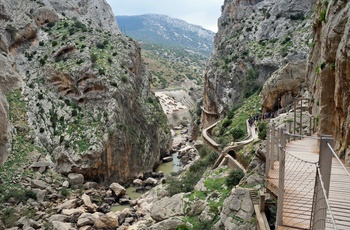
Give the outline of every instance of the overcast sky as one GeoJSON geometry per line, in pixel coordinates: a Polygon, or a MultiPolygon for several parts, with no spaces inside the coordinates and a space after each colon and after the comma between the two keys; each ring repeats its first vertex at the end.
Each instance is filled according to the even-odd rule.
{"type": "Polygon", "coordinates": [[[111,6],[115,15],[138,15],[151,13],[168,15],[168,16],[184,20],[189,23],[199,25],[207,29],[217,32],[217,21],[221,14],[221,5],[223,5],[224,0],[106,0],[111,6]]]}

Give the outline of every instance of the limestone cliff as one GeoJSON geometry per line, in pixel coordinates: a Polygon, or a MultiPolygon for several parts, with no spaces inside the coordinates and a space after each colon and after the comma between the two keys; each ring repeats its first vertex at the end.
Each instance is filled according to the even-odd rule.
{"type": "Polygon", "coordinates": [[[321,134],[331,134],[335,138],[336,144],[335,146],[345,158],[348,163],[350,163],[350,151],[349,147],[350,141],[350,93],[349,89],[350,77],[350,3],[344,0],[336,1],[317,1],[317,8],[314,19],[313,28],[314,32],[313,43],[313,48],[310,55],[308,69],[308,86],[313,95],[313,113],[316,117],[318,124],[318,132],[321,134]]]}
{"type": "Polygon", "coordinates": [[[159,160],[170,148],[171,140],[166,118],[162,111],[159,103],[149,87],[151,77],[141,60],[139,45],[130,39],[121,35],[111,9],[105,0],[80,0],[66,1],[38,0],[34,1],[0,0],[0,61],[1,65],[0,74],[0,161],[4,161],[9,153],[15,155],[17,154],[11,139],[18,139],[16,135],[23,131],[27,140],[40,148],[40,151],[32,148],[27,150],[32,155],[45,156],[53,161],[61,173],[78,172],[83,173],[87,179],[104,182],[117,181],[124,182],[145,171],[152,170],[159,160]],[[22,117],[22,124],[15,125],[8,122],[16,115],[16,108],[8,106],[8,100],[21,102],[26,110],[22,117]]]}
{"type": "Polygon", "coordinates": [[[264,110],[277,110],[279,97],[290,98],[286,95],[296,96],[304,79],[303,73],[299,71],[295,72],[289,70],[298,69],[303,63],[305,65],[309,48],[308,44],[311,37],[311,16],[313,5],[313,0],[300,1],[294,0],[257,0],[253,1],[243,0],[226,0],[222,8],[222,14],[218,21],[219,30],[215,38],[215,48],[209,63],[205,76],[204,107],[206,112],[201,118],[205,126],[212,119],[216,119],[215,113],[222,115],[235,106],[243,99],[248,97],[259,90],[272,73],[289,63],[290,67],[286,71],[281,70],[280,73],[287,73],[287,78],[296,79],[293,86],[289,86],[282,89],[277,89],[271,94],[269,90],[262,94],[264,110]]]}

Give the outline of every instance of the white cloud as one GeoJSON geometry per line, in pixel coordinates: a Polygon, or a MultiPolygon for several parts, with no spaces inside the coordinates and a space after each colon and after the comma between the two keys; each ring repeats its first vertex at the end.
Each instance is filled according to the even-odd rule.
{"type": "Polygon", "coordinates": [[[221,12],[221,6],[224,0],[155,0],[106,0],[111,6],[115,15],[138,15],[151,13],[168,15],[170,17],[182,19],[190,23],[200,25],[207,29],[213,30],[215,33],[217,30],[217,20],[220,16],[221,12]]]}

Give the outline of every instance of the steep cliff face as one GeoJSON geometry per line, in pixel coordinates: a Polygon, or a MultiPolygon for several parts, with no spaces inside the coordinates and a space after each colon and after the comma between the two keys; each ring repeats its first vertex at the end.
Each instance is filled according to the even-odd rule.
{"type": "Polygon", "coordinates": [[[336,148],[341,154],[345,156],[346,161],[350,164],[350,151],[349,147],[350,139],[350,93],[349,89],[350,83],[350,14],[350,2],[343,0],[336,1],[318,1],[317,8],[314,19],[313,30],[314,28],[313,48],[310,57],[308,68],[308,86],[313,95],[313,112],[318,122],[318,132],[321,134],[331,134],[335,138],[336,144],[336,148]]]}
{"type": "MultiPolygon", "coordinates": [[[[15,108],[8,108],[6,99],[23,102],[26,109],[26,122],[31,131],[27,131],[26,137],[42,150],[40,151],[30,150],[31,154],[43,156],[47,155],[56,165],[58,170],[63,173],[76,172],[83,173],[87,179],[104,182],[117,181],[123,182],[145,171],[152,170],[159,160],[170,148],[171,140],[166,118],[162,111],[159,103],[149,87],[151,77],[141,60],[140,49],[138,44],[120,34],[118,27],[110,8],[104,0],[94,1],[90,0],[78,1],[8,1],[0,0],[0,29],[1,33],[0,44],[1,49],[0,62],[4,63],[0,73],[0,115],[1,121],[8,121],[16,112],[15,108]],[[21,88],[20,93],[13,93],[14,88],[21,88]]],[[[8,150],[12,149],[10,154],[16,154],[14,147],[10,148],[11,138],[15,138],[21,127],[12,126],[5,122],[0,124],[0,160],[5,160],[8,150]]]]}
{"type": "MultiPolygon", "coordinates": [[[[219,30],[215,38],[215,48],[209,63],[205,76],[204,107],[209,113],[204,113],[202,120],[205,126],[212,117],[210,113],[218,113],[222,115],[241,101],[260,89],[265,81],[269,78],[274,71],[283,68],[286,64],[300,66],[300,61],[306,61],[309,48],[308,43],[311,36],[311,13],[313,6],[313,0],[299,1],[294,0],[290,1],[264,0],[257,1],[239,0],[226,0],[222,8],[222,15],[218,21],[219,30]]],[[[299,79],[295,87],[277,90],[272,96],[268,91],[262,94],[264,110],[273,110],[278,107],[278,98],[293,93],[298,90],[301,83],[299,79]]],[[[300,72],[290,74],[289,78],[295,78],[300,72]]]]}

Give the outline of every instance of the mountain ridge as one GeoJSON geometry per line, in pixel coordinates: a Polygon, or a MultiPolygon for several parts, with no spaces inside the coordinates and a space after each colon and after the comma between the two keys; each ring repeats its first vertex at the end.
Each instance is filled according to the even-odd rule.
{"type": "Polygon", "coordinates": [[[209,56],[213,47],[215,33],[200,26],[188,23],[183,20],[170,17],[166,15],[154,14],[145,14],[141,15],[136,15],[128,16],[124,15],[120,16],[116,16],[116,20],[126,35],[130,36],[137,40],[150,43],[154,43],[166,45],[174,47],[180,47],[204,54],[205,56],[209,56]]]}

